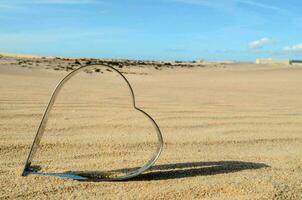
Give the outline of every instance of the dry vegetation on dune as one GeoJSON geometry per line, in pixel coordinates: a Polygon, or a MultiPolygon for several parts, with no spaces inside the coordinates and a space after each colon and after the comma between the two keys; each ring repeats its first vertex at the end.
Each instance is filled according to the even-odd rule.
{"type": "MultiPolygon", "coordinates": [[[[302,199],[302,78],[302,68],[294,68],[286,66],[278,66],[226,63],[181,63],[130,61],[121,61],[86,59],[48,58],[22,58],[3,55],[0,59],[0,199],[174,199],[302,199]],[[148,112],[158,123],[161,128],[165,142],[165,148],[159,160],[152,169],[132,180],[124,182],[83,182],[47,176],[36,176],[20,177],[22,169],[45,107],[56,84],[71,70],[90,63],[106,63],[115,67],[123,72],[132,84],[137,100],[137,106],[148,112]]],[[[156,136],[147,120],[131,109],[128,90],[119,78],[112,72],[103,68],[98,68],[93,72],[81,73],[66,86],[57,100],[39,149],[33,164],[45,172],[62,173],[67,172],[94,177],[121,174],[144,163],[149,157],[154,148],[156,136]]]]}
{"type": "MultiPolygon", "coordinates": [[[[144,73],[139,73],[145,75],[151,69],[160,70],[167,69],[195,67],[203,67],[207,66],[216,67],[225,67],[226,65],[235,64],[231,62],[217,62],[195,61],[186,62],[178,61],[156,61],[140,60],[114,59],[116,60],[108,59],[79,58],[78,58],[50,57],[44,57],[25,55],[21,55],[17,56],[13,54],[0,54],[1,64],[9,66],[14,65],[20,66],[24,68],[35,69],[53,69],[59,71],[70,71],[78,68],[81,66],[93,64],[105,64],[114,67],[118,69],[122,72],[126,74],[131,73],[138,73],[140,72],[136,70],[141,70],[143,72],[146,70],[148,70],[144,73]]],[[[101,70],[96,72],[104,72],[101,70]]]]}

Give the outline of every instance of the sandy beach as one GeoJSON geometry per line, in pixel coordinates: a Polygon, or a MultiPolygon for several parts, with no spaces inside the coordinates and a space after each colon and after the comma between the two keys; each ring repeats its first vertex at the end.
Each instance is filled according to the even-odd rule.
{"type": "MultiPolygon", "coordinates": [[[[39,124],[52,92],[60,80],[72,70],[91,61],[56,58],[20,58],[12,56],[0,56],[0,199],[220,199],[302,199],[302,68],[284,65],[261,65],[242,63],[205,63],[197,64],[137,63],[111,62],[112,66],[120,70],[129,80],[136,96],[137,106],[150,114],[160,126],[164,140],[164,149],[160,158],[150,170],[132,180],[121,182],[85,182],[55,177],[30,175],[22,178],[21,173],[39,124]]],[[[146,162],[155,148],[156,135],[149,121],[143,116],[132,109],[129,91],[123,81],[113,72],[105,68],[79,74],[64,87],[55,105],[33,164],[45,172],[86,174],[91,175],[121,174],[146,162]]]]}

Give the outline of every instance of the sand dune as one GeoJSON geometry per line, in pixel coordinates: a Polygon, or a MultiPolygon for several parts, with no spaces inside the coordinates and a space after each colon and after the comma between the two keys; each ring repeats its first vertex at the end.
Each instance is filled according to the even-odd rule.
{"type": "MultiPolygon", "coordinates": [[[[162,63],[132,64],[128,66],[119,63],[115,66],[123,71],[131,83],[135,92],[138,106],[153,116],[161,128],[165,142],[165,148],[159,160],[152,169],[131,181],[123,182],[81,182],[54,177],[36,176],[20,177],[22,169],[45,107],[56,84],[72,69],[90,60],[80,60],[80,64],[75,64],[75,60],[43,58],[24,60],[12,57],[2,57],[0,61],[0,199],[72,199],[246,199],[302,199],[302,68],[292,68],[280,66],[241,64],[236,63],[203,65],[192,67],[166,65],[162,63]]],[[[127,88],[115,74],[102,68],[99,72],[83,73],[71,80],[57,100],[39,150],[33,164],[46,172],[68,172],[99,176],[111,174],[121,174],[144,163],[149,157],[154,148],[156,136],[147,120],[131,109],[127,88]]]]}

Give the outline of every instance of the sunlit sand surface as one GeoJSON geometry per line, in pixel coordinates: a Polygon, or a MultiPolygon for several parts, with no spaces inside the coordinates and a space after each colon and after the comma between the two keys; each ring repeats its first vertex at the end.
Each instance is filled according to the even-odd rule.
{"type": "Polygon", "coordinates": [[[124,182],[77,181],[63,175],[66,173],[91,177],[116,176],[143,165],[149,158],[156,146],[156,134],[148,120],[142,115],[132,110],[130,94],[125,84],[118,76],[104,68],[101,72],[81,73],[67,84],[58,98],[51,115],[39,149],[32,165],[51,176],[30,175],[25,177],[21,176],[22,170],[40,121],[55,85],[69,72],[54,69],[58,64],[54,62],[41,66],[23,67],[17,62],[0,59],[0,199],[7,199],[196,199],[302,199],[302,68],[295,67],[245,64],[231,64],[205,65],[201,67],[162,67],[160,71],[153,66],[136,66],[119,68],[129,80],[136,94],[137,106],[147,112],[156,120],[162,131],[165,143],[163,153],[152,169],[132,180],[124,182]]]}

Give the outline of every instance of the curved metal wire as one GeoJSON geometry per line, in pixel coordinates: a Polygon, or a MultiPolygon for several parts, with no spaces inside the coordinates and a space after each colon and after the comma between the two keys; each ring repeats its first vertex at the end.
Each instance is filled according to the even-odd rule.
{"type": "MultiPolygon", "coordinates": [[[[139,175],[151,167],[156,161],[159,157],[162,151],[163,147],[163,140],[161,132],[158,125],[152,117],[147,113],[136,106],[135,97],[133,90],[129,82],[123,74],[116,69],[108,65],[104,64],[95,64],[83,66],[73,71],[63,78],[60,82],[56,87],[52,95],[47,107],[45,111],[34,140],[30,151],[23,171],[22,176],[25,176],[33,172],[31,169],[31,164],[34,156],[38,148],[46,126],[50,112],[60,91],[66,82],[78,73],[83,71],[87,69],[103,66],[111,69],[121,76],[128,86],[132,98],[132,102],[133,108],[143,114],[151,121],[154,128],[156,130],[158,142],[157,147],[155,151],[152,156],[146,164],[139,168],[135,170],[129,172],[125,175],[117,177],[108,178],[100,179],[100,181],[104,180],[105,181],[115,181],[126,180],[134,177],[139,175]]],[[[37,174],[39,173],[34,173],[37,174]]]]}

